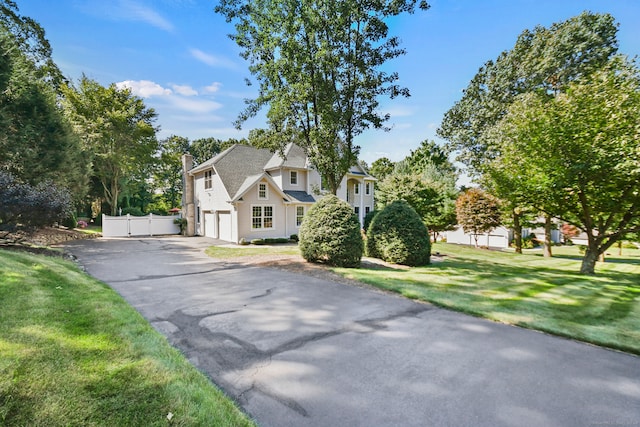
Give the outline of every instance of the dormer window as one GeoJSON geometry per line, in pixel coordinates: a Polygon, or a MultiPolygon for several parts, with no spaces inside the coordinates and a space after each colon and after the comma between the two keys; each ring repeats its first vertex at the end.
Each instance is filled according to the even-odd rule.
{"type": "Polygon", "coordinates": [[[265,183],[259,183],[258,186],[258,199],[262,200],[266,200],[268,199],[268,195],[267,184],[265,183]]]}
{"type": "Polygon", "coordinates": [[[291,171],[290,172],[290,185],[298,186],[298,172],[293,170],[291,171]]]}

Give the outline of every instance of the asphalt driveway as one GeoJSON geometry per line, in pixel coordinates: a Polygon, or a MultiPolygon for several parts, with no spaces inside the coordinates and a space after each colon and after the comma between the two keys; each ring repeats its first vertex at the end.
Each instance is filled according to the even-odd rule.
{"type": "Polygon", "coordinates": [[[640,358],[568,340],[463,315],[372,290],[340,284],[279,270],[244,266],[211,259],[202,251],[214,242],[206,238],[163,238],[83,240],[66,245],[90,274],[112,286],[195,364],[263,426],[640,426],[640,358]]]}

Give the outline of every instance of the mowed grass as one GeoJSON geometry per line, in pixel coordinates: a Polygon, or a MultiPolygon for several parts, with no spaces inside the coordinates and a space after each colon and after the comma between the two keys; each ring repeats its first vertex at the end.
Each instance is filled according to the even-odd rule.
{"type": "Polygon", "coordinates": [[[509,324],[517,325],[633,353],[640,354],[640,250],[623,249],[623,256],[617,256],[617,248],[612,250],[605,263],[598,263],[595,276],[578,275],[581,260],[577,247],[554,247],[554,258],[543,258],[539,251],[531,251],[523,255],[513,253],[478,249],[448,244],[437,244],[431,249],[444,255],[443,260],[425,267],[405,269],[397,268],[385,268],[333,269],[344,276],[421,301],[509,324]]]}
{"type": "Polygon", "coordinates": [[[213,258],[224,259],[248,256],[261,255],[300,255],[299,247],[295,244],[282,244],[280,245],[247,245],[239,246],[235,245],[223,246],[212,246],[204,250],[206,254],[213,258]]]}
{"type": "Polygon", "coordinates": [[[195,368],[114,291],[80,271],[74,264],[59,259],[0,250],[0,425],[17,426],[247,426],[254,425],[229,399],[195,368]]]}

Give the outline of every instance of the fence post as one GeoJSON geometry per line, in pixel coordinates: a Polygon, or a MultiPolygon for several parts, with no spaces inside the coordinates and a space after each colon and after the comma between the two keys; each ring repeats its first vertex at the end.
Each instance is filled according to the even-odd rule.
{"type": "Polygon", "coordinates": [[[149,220],[148,225],[149,235],[152,236],[153,236],[152,223],[153,215],[151,212],[149,215],[149,220]]]}

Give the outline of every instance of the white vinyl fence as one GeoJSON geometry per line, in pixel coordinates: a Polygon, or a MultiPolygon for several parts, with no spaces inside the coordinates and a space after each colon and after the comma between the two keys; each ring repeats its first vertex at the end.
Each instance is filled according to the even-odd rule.
{"type": "Polygon", "coordinates": [[[180,234],[180,225],[173,223],[177,216],[161,216],[150,214],[147,216],[132,216],[128,214],[125,216],[109,216],[102,214],[102,235],[105,237],[117,237],[148,236],[174,234],[180,234]]]}

